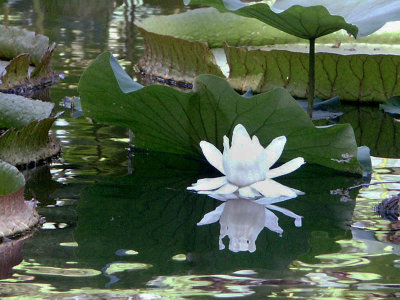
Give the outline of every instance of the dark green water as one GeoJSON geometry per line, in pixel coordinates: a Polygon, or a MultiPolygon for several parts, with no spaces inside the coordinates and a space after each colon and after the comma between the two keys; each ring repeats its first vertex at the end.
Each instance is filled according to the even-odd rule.
{"type": "MultiPolygon", "coordinates": [[[[67,111],[53,128],[63,145],[63,154],[51,164],[27,172],[26,200],[34,197],[40,201],[38,212],[47,219],[42,228],[29,237],[0,245],[1,261],[0,298],[70,299],[76,296],[85,299],[130,299],[238,297],[256,298],[349,299],[395,298],[399,290],[400,242],[398,235],[399,223],[383,220],[370,209],[386,197],[400,191],[400,185],[387,182],[399,181],[400,161],[375,158],[373,181],[384,183],[345,194],[341,189],[360,184],[360,179],[348,177],[317,167],[306,166],[281,180],[283,184],[303,191],[307,194],[279,205],[305,217],[301,228],[294,227],[293,219],[278,213],[280,226],[284,229],[282,237],[266,228],[258,235],[255,253],[218,250],[219,223],[200,227],[196,225],[204,215],[217,207],[220,203],[207,197],[188,193],[185,188],[200,178],[219,176],[197,162],[169,155],[139,153],[129,156],[127,130],[93,123],[83,118],[74,120],[67,111]]],[[[65,110],[59,104],[65,96],[77,95],[76,87],[81,73],[96,56],[106,50],[111,50],[131,76],[135,76],[133,67],[143,51],[142,39],[133,24],[134,20],[154,14],[169,14],[185,10],[180,1],[42,0],[20,0],[1,5],[2,23],[24,27],[47,35],[59,45],[53,63],[56,71],[65,73],[66,78],[49,91],[49,99],[56,103],[57,111],[65,110]]],[[[352,122],[358,142],[370,146],[373,156],[400,158],[399,123],[379,112],[376,107],[362,107],[346,106],[341,122],[352,122]]]]}

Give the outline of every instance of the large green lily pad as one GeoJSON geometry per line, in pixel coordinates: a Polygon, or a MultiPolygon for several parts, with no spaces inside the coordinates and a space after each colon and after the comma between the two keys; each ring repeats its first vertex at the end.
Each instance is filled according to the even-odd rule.
{"type": "MultiPolygon", "coordinates": [[[[319,46],[321,52],[316,54],[316,96],[326,99],[336,96],[349,101],[357,101],[384,102],[393,96],[400,94],[400,85],[397,78],[400,70],[400,56],[390,51],[384,54],[375,54],[374,45],[369,46],[351,45],[343,45],[338,49],[323,45],[319,46]],[[350,54],[352,49],[358,49],[358,54],[350,54]]],[[[307,47],[300,45],[292,45],[276,48],[251,49],[244,47],[224,47],[230,69],[229,81],[232,87],[241,91],[246,91],[249,87],[258,92],[264,92],[276,87],[285,87],[293,96],[306,98],[308,94],[308,58],[307,47]]]]}
{"type": "Polygon", "coordinates": [[[302,155],[308,163],[315,163],[342,171],[360,174],[363,170],[357,161],[357,148],[352,128],[348,125],[340,125],[323,128],[316,128],[303,110],[285,89],[278,89],[251,97],[243,97],[234,91],[224,79],[210,75],[202,75],[196,78],[193,91],[186,93],[165,86],[153,85],[144,87],[132,80],[108,51],[98,57],[83,74],[80,80],[78,89],[81,97],[84,114],[102,122],[131,128],[135,136],[135,146],[142,149],[201,157],[202,155],[199,145],[200,140],[209,141],[221,149],[223,135],[231,135],[234,126],[240,123],[244,125],[251,135],[257,135],[264,147],[277,136],[284,135],[289,139],[282,157],[287,160],[302,155]]]}
{"type": "Polygon", "coordinates": [[[349,33],[356,37],[359,29],[355,26],[346,22],[343,17],[331,15],[325,7],[320,5],[309,7],[295,5],[290,7],[281,13],[277,13],[272,10],[268,4],[264,3],[257,3],[252,5],[248,5],[236,0],[231,1],[227,0],[184,0],[185,4],[196,5],[205,5],[214,7],[223,12],[229,12],[237,14],[244,17],[257,19],[262,22],[292,35],[305,39],[314,39],[337,31],[343,29],[349,33]]]}

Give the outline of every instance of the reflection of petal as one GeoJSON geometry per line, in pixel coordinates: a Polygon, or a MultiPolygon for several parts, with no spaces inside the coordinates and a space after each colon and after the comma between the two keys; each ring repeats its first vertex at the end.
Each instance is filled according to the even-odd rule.
{"type": "Polygon", "coordinates": [[[267,208],[270,209],[281,212],[287,216],[291,217],[295,219],[295,226],[297,227],[301,227],[302,225],[302,219],[303,217],[296,214],[287,209],[283,208],[273,205],[268,205],[267,208]]]}
{"type": "Polygon", "coordinates": [[[201,221],[197,223],[198,226],[205,225],[207,225],[218,221],[219,220],[225,206],[225,203],[224,203],[220,205],[214,210],[204,215],[201,221]]]}
{"type": "Polygon", "coordinates": [[[278,160],[282,153],[287,140],[285,136],[282,136],[275,138],[265,149],[267,156],[267,167],[269,168],[278,160]]]}
{"type": "Polygon", "coordinates": [[[285,175],[294,171],[304,164],[305,163],[303,158],[302,157],[298,157],[298,158],[293,159],[277,168],[269,170],[267,176],[268,174],[268,178],[272,178],[270,179],[280,176],[285,175]]]}
{"type": "Polygon", "coordinates": [[[238,187],[235,185],[228,183],[227,183],[220,188],[216,190],[212,191],[200,191],[197,193],[202,194],[210,195],[215,194],[231,194],[238,190],[238,187]]]}
{"type": "Polygon", "coordinates": [[[214,145],[210,143],[205,141],[200,141],[200,146],[202,150],[204,155],[210,164],[220,171],[221,173],[225,175],[225,172],[223,166],[223,159],[222,154],[214,145]]]}
{"type": "Polygon", "coordinates": [[[279,226],[278,221],[279,220],[277,216],[272,212],[265,208],[265,213],[266,217],[265,226],[266,227],[270,230],[275,232],[281,235],[283,233],[283,229],[279,226]]]}
{"type": "Polygon", "coordinates": [[[262,205],[266,206],[271,204],[285,201],[291,199],[293,199],[293,197],[281,196],[277,197],[273,197],[275,198],[268,197],[264,197],[260,199],[254,200],[254,202],[255,202],[262,205]]]}
{"type": "Polygon", "coordinates": [[[239,195],[244,198],[254,198],[262,196],[255,190],[249,186],[238,189],[239,190],[239,195]]]}
{"type": "Polygon", "coordinates": [[[251,187],[255,188],[256,190],[266,197],[279,197],[281,196],[294,198],[297,197],[296,192],[295,192],[290,188],[283,185],[273,180],[269,179],[266,180],[257,182],[251,185],[251,187]]]}
{"type": "Polygon", "coordinates": [[[196,183],[186,189],[191,190],[199,191],[202,190],[214,190],[221,187],[222,186],[227,183],[226,175],[222,177],[212,178],[207,178],[198,180],[196,183]]]}

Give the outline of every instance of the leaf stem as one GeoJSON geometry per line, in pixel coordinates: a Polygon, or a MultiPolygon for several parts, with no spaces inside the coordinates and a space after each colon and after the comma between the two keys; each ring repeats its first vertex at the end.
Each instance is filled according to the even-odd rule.
{"type": "Polygon", "coordinates": [[[311,119],[312,119],[315,90],[315,38],[313,38],[308,41],[310,42],[309,49],[309,84],[308,103],[308,113],[311,119]]]}

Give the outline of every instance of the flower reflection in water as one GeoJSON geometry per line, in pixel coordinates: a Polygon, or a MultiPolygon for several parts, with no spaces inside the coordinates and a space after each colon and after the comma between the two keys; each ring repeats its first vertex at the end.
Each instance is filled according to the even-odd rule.
{"type": "Polygon", "coordinates": [[[207,225],[219,221],[220,225],[219,247],[222,251],[225,246],[222,240],[225,236],[229,236],[229,250],[234,252],[245,251],[254,252],[256,249],[256,239],[263,228],[266,227],[270,230],[282,235],[283,230],[278,223],[278,217],[270,210],[275,210],[295,219],[295,227],[301,227],[302,223],[302,217],[286,209],[274,205],[274,203],[284,201],[278,198],[276,199],[269,199],[265,197],[257,200],[239,199],[233,199],[229,200],[217,207],[214,211],[207,213],[197,225],[207,225]]]}

